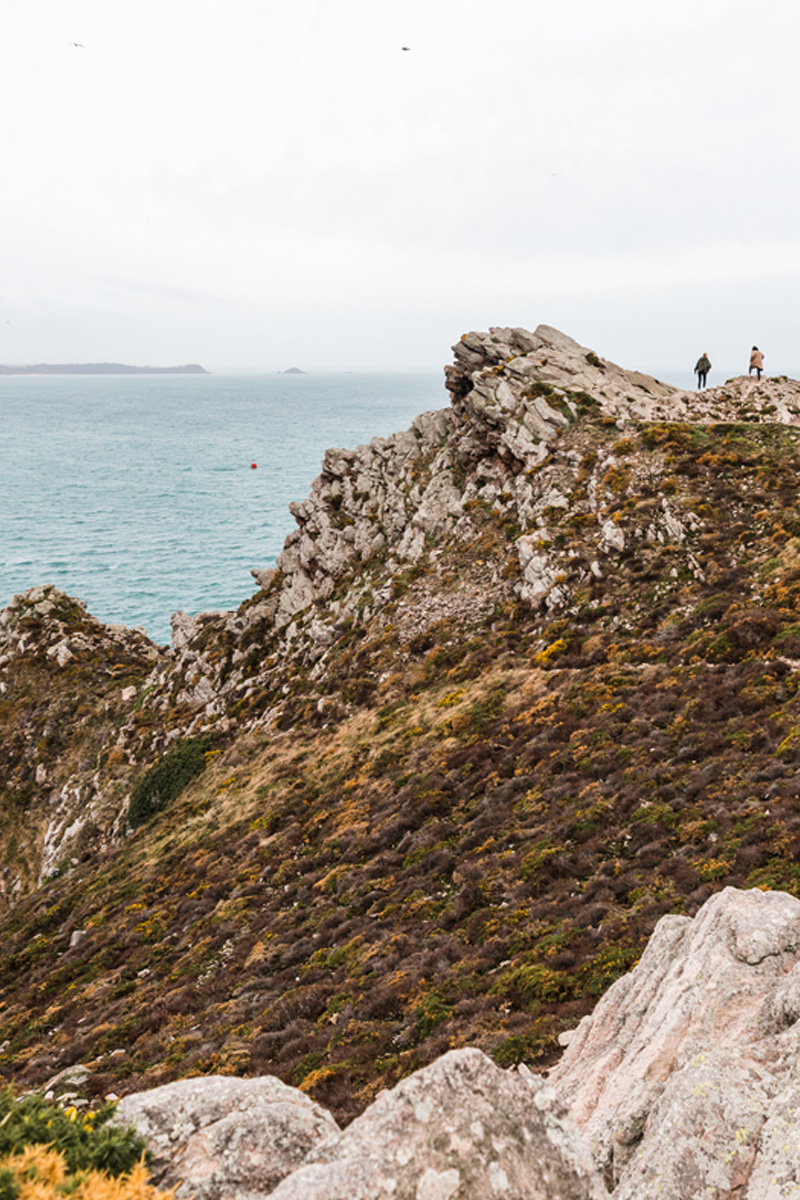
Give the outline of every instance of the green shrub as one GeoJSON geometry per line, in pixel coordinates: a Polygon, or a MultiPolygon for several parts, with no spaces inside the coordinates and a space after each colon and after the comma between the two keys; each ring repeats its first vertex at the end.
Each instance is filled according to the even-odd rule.
{"type": "Polygon", "coordinates": [[[552,1017],[546,1017],[536,1022],[533,1029],[527,1032],[510,1035],[492,1052],[493,1059],[500,1066],[505,1068],[514,1066],[521,1062],[535,1062],[548,1054],[552,1054],[558,1050],[557,1033],[558,1028],[552,1017]]]}
{"type": "Polygon", "coordinates": [[[180,742],[147,771],[134,787],[131,798],[128,815],[128,822],[131,828],[137,828],[163,809],[180,794],[189,782],[204,770],[209,744],[206,739],[190,739],[180,742]]]}
{"type": "Polygon", "coordinates": [[[584,965],[581,972],[586,992],[593,998],[598,998],[618,979],[632,970],[638,961],[642,948],[628,941],[610,944],[602,949],[596,957],[584,965]]]}
{"type": "Polygon", "coordinates": [[[575,978],[561,971],[551,969],[539,963],[527,963],[506,970],[499,976],[491,991],[506,996],[518,1005],[535,1009],[540,1004],[558,1003],[573,997],[577,990],[577,982],[575,978]]]}
{"type": "MultiPolygon", "coordinates": [[[[62,1155],[70,1174],[91,1170],[100,1170],[116,1177],[132,1170],[145,1152],[145,1142],[132,1128],[108,1125],[116,1106],[105,1102],[95,1110],[79,1114],[74,1108],[65,1110],[32,1094],[16,1100],[8,1088],[0,1091],[0,1159],[19,1153],[28,1146],[39,1145],[50,1146],[62,1155]]],[[[0,1176],[0,1189],[4,1182],[0,1176]]]]}
{"type": "Polygon", "coordinates": [[[4,1168],[0,1170],[0,1200],[17,1200],[20,1188],[11,1169],[4,1168]]]}
{"type": "Polygon", "coordinates": [[[422,1041],[442,1023],[453,1015],[454,1009],[436,989],[432,989],[421,1001],[417,1006],[415,1011],[416,1023],[415,1031],[417,1042],[422,1041]]]}

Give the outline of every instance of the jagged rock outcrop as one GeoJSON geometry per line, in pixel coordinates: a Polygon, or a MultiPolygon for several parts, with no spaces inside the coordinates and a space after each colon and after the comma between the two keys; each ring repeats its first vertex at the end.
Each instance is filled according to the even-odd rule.
{"type": "MultiPolygon", "coordinates": [[[[143,630],[122,625],[104,625],[88,612],[83,602],[70,597],[52,585],[39,585],[15,597],[0,613],[0,667],[6,669],[15,660],[26,654],[44,656],[58,667],[65,667],[69,662],[95,663],[115,651],[122,659],[126,657],[152,665],[159,657],[159,649],[146,635],[143,630]]],[[[0,685],[0,695],[5,694],[6,686],[0,685]]]]}
{"type": "Polygon", "coordinates": [[[86,606],[50,585],[42,585],[16,596],[0,614],[0,709],[3,725],[0,756],[0,898],[10,901],[56,872],[73,868],[88,851],[96,853],[112,843],[124,812],[131,766],[136,763],[126,733],[141,698],[147,677],[164,654],[141,630],[103,624],[86,611],[86,606]]]}
{"type": "Polygon", "coordinates": [[[323,1138],[339,1134],[334,1118],[303,1093],[270,1076],[250,1080],[213,1076],[182,1080],[123,1098],[114,1120],[133,1126],[146,1141],[153,1156],[150,1176],[159,1187],[176,1189],[175,1196],[202,1200],[260,1200],[303,1161],[310,1150],[323,1138]]]}
{"type": "Polygon", "coordinates": [[[800,1093],[797,1065],[800,1033],[800,901],[785,893],[726,889],[709,899],[694,919],[669,915],[660,921],[638,965],[611,988],[573,1034],[565,1054],[547,1080],[569,1108],[617,1200],[649,1200],[668,1195],[673,1200],[694,1200],[698,1195],[735,1196],[745,1200],[781,1200],[800,1191],[800,1149],[796,1124],[800,1093]]]}
{"type": "MultiPolygon", "coordinates": [[[[246,709],[252,696],[271,691],[274,667],[252,670],[253,644],[273,640],[272,658],[292,659],[322,679],[331,645],[353,624],[365,629],[392,601],[393,583],[412,567],[421,568],[448,543],[467,543],[476,536],[475,508],[498,514],[512,532],[513,560],[487,582],[465,581],[463,595],[446,610],[457,619],[512,598],[554,614],[567,610],[577,589],[606,574],[632,540],[677,544],[691,570],[699,570],[689,543],[702,524],[695,513],[676,513],[667,496],[642,525],[608,502],[626,472],[646,478],[650,467],[591,446],[559,451],[559,438],[586,416],[624,430],[635,423],[741,420],[800,424],[800,384],[784,378],[758,381],[743,377],[702,393],[682,392],[638,371],[627,371],[546,325],[533,332],[510,327],[466,334],[454,348],[455,364],[445,369],[452,408],[419,415],[408,430],[351,450],[330,449],[307,500],[290,506],[298,528],[289,535],[275,569],[252,572],[262,588],[239,612],[178,621],[175,630],[176,663],[154,674],[150,705],[163,709],[185,706],[187,728],[226,728],[231,710],[246,709]],[[581,525],[592,545],[586,563],[576,570],[575,554],[559,546],[553,527],[566,514],[581,525]]],[[[443,616],[435,603],[404,614],[413,635],[443,616]]],[[[281,711],[281,697],[275,694],[253,723],[269,726],[281,711]]]]}

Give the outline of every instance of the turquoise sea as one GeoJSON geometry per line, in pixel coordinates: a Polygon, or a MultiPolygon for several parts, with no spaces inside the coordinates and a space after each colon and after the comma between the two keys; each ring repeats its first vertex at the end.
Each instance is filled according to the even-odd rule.
{"type": "Polygon", "coordinates": [[[169,615],[178,608],[190,613],[234,608],[256,590],[249,568],[271,566],[295,523],[286,506],[307,496],[328,446],[352,447],[406,428],[417,413],[449,405],[441,373],[345,374],[292,375],[78,376],[0,376],[0,608],[17,592],[49,582],[81,599],[99,620],[144,626],[157,643],[169,642],[169,615]]]}

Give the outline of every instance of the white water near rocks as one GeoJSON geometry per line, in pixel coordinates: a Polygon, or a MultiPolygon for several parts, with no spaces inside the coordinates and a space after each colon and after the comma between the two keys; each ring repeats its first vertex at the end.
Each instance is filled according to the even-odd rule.
{"type": "Polygon", "coordinates": [[[0,608],[22,589],[48,582],[85,601],[90,611],[102,621],[144,626],[157,642],[168,642],[170,613],[234,608],[255,591],[249,568],[271,566],[295,524],[286,506],[307,496],[328,446],[351,447],[408,427],[418,413],[449,404],[439,373],[341,374],[255,376],[0,377],[0,515],[0,608]]]}

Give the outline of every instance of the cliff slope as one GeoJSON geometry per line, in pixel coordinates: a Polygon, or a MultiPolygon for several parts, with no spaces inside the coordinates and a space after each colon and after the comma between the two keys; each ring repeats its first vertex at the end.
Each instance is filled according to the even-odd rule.
{"type": "Polygon", "coordinates": [[[7,908],[0,965],[0,1072],[29,1084],[74,1061],[88,1062],[90,1091],[126,1090],[196,1072],[279,1075],[347,1118],[395,1081],[449,1048],[477,1044],[501,1063],[551,1061],[558,1038],[634,962],[662,913],[690,914],[726,883],[798,891],[800,612],[800,529],[795,500],[800,453],[800,383],[741,379],[696,396],[621,369],[549,327],[465,335],[447,372],[451,408],[419,417],[410,430],[350,451],[329,450],[308,500],[291,507],[297,524],[274,571],[256,572],[260,590],[235,613],[173,618],[173,650],[164,653],[136,633],[102,629],[70,598],[40,588],[15,599],[0,624],[0,717],[4,728],[0,847],[7,908]],[[124,835],[130,795],[138,801],[136,829],[124,835]],[[194,779],[169,803],[190,757],[194,779]]]}

